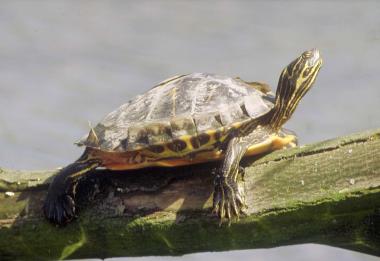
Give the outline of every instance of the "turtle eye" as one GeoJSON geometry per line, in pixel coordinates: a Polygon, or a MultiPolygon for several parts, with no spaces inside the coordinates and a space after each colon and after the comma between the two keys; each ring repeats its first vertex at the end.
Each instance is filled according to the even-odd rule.
{"type": "Polygon", "coordinates": [[[311,68],[309,67],[305,69],[303,73],[303,77],[307,77],[309,74],[311,70],[311,68]]]}

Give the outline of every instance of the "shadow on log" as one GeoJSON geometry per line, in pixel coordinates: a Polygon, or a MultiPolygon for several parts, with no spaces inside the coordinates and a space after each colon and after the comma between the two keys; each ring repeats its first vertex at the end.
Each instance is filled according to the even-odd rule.
{"type": "Polygon", "coordinates": [[[80,182],[78,200],[80,214],[78,219],[62,228],[56,227],[46,222],[42,216],[41,209],[48,185],[55,171],[16,171],[0,169],[0,255],[2,260],[13,260],[17,259],[36,260],[74,258],[100,258],[122,256],[177,255],[194,252],[260,248],[302,243],[317,243],[340,247],[380,256],[380,129],[292,149],[274,152],[259,158],[244,159],[247,200],[249,205],[248,216],[233,221],[231,226],[226,225],[219,226],[218,219],[210,214],[212,186],[211,170],[215,163],[178,168],[158,168],[135,171],[115,172],[104,170],[93,171],[88,177],[80,182]]]}

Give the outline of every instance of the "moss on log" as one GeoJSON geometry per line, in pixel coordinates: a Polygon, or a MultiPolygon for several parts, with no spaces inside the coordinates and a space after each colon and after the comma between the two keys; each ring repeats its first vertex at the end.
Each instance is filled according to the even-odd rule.
{"type": "Polygon", "coordinates": [[[41,208],[48,184],[56,171],[15,171],[0,169],[0,260],[45,260],[71,258],[100,258],[120,256],[175,255],[194,252],[273,247],[282,245],[313,242],[346,248],[380,256],[380,129],[378,129],[292,149],[274,152],[259,158],[245,159],[243,163],[246,167],[246,188],[249,207],[247,216],[235,221],[229,226],[225,224],[219,227],[217,218],[210,214],[212,183],[211,169],[216,163],[171,169],[149,169],[137,171],[113,172],[102,170],[95,171],[80,183],[78,199],[80,210],[79,218],[63,228],[53,226],[46,222],[41,213],[41,208]]]}

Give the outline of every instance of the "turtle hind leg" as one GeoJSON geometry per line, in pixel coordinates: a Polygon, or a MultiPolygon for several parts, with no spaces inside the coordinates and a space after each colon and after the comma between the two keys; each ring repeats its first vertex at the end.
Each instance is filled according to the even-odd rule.
{"type": "Polygon", "coordinates": [[[76,213],[75,198],[75,190],[78,179],[80,177],[87,172],[98,167],[101,163],[94,161],[76,161],[59,171],[50,185],[48,191],[43,207],[43,211],[46,218],[51,222],[58,225],[63,225],[69,222],[74,218],[76,213]]]}
{"type": "Polygon", "coordinates": [[[213,212],[217,214],[221,219],[221,221],[225,218],[230,220],[232,216],[240,217],[238,216],[243,213],[246,206],[245,199],[244,182],[243,184],[244,169],[240,167],[240,161],[249,147],[249,143],[238,137],[235,137],[229,142],[222,168],[218,172],[214,179],[213,208],[213,212]]]}

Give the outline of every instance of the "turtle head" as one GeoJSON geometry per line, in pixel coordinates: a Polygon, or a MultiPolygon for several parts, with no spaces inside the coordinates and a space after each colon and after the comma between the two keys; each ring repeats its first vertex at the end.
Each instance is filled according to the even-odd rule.
{"type": "Polygon", "coordinates": [[[322,59],[318,50],[317,49],[313,49],[304,52],[296,59],[283,69],[277,86],[275,105],[272,112],[269,123],[273,128],[277,130],[290,118],[301,99],[312,86],[322,65],[322,59]]]}

